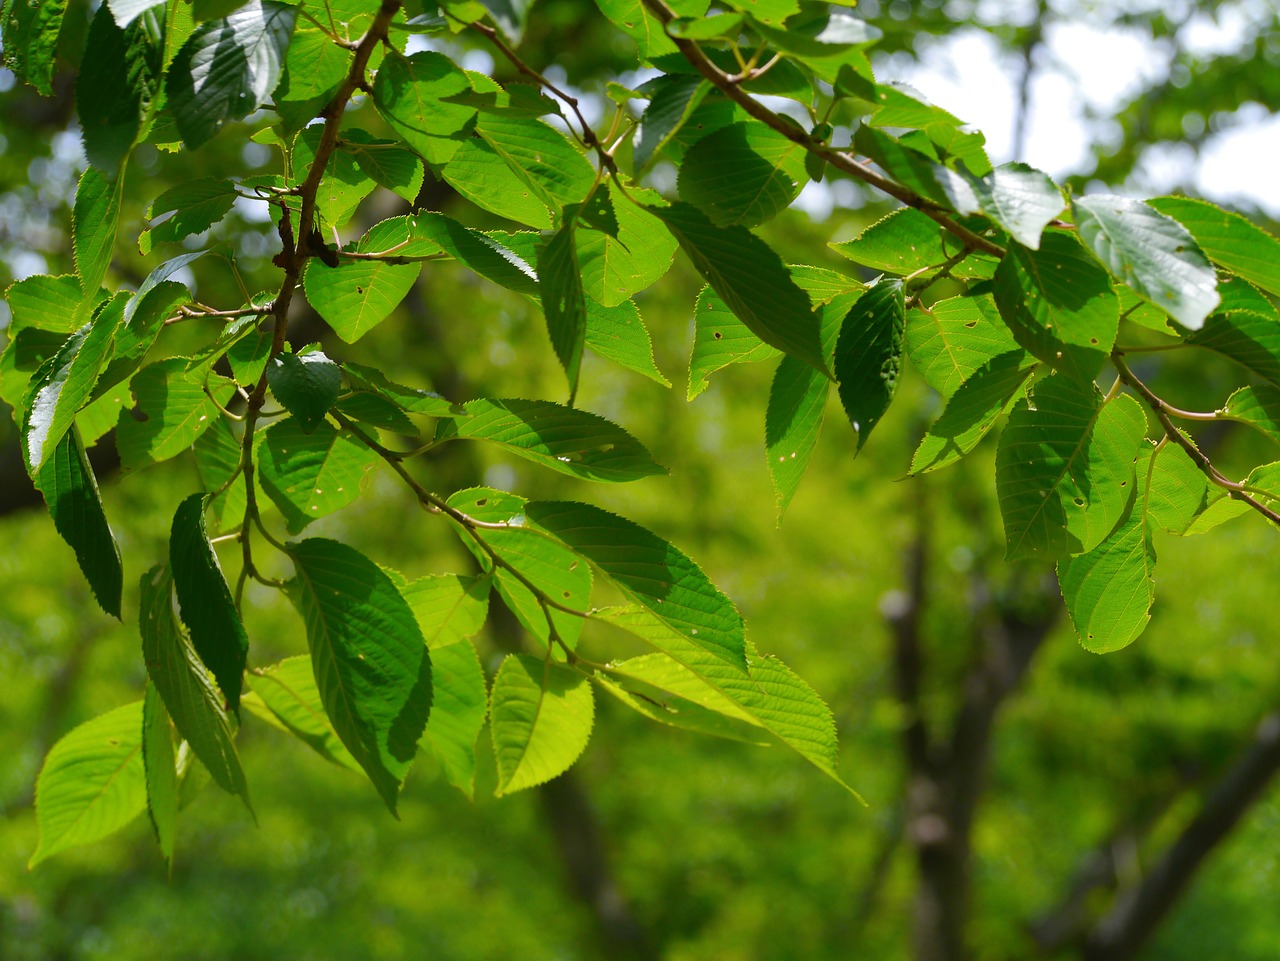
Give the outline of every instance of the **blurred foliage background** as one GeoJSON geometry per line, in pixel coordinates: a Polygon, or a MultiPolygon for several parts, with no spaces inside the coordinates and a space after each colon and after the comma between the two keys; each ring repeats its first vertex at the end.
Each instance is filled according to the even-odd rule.
{"type": "MultiPolygon", "coordinates": [[[[436,490],[484,483],[541,496],[589,499],[635,518],[687,550],[742,607],[755,645],[781,656],[833,706],[843,738],[842,773],[870,802],[864,810],[792,754],[683,735],[601,700],[594,738],[578,767],[547,787],[496,801],[482,774],[474,803],[447,786],[425,757],[411,775],[396,824],[364,781],[264,725],[247,722],[240,739],[261,822],[256,828],[237,801],[211,788],[183,816],[175,869],[168,877],[144,820],[99,844],[25,871],[35,840],[31,790],[45,750],[76,723],[140,696],[143,679],[135,625],[105,618],[25,480],[8,416],[0,424],[0,678],[0,814],[0,957],[7,959],[597,959],[949,958],[1120,957],[1270,961],[1280,956],[1280,793],[1255,790],[1236,829],[1212,853],[1141,952],[1100,955],[1091,933],[1157,870],[1248,752],[1257,722],[1280,707],[1276,532],[1247,517],[1199,539],[1162,541],[1154,623],[1130,650],[1098,658],[1077,645],[1047,571],[1005,565],[989,446],[940,475],[898,482],[937,400],[909,373],[894,408],[859,461],[835,409],[805,484],[779,527],[763,456],[763,407],[771,370],[757,364],[723,371],[694,403],[684,398],[696,280],[684,266],[640,300],[669,389],[588,358],[579,402],[628,426],[673,473],[621,488],[593,488],[482,452],[445,448],[433,466],[436,490]]],[[[1007,154],[1033,154],[1037,78],[1088,75],[1088,59],[1066,63],[1056,37],[1077,25],[1137,38],[1163,57],[1101,115],[1079,95],[1085,149],[1070,182],[1196,190],[1196,152],[1280,101],[1280,17],[1273,3],[862,1],[858,11],[885,29],[880,76],[927,76],[954,43],[978,36],[1007,78],[1007,154]],[[1218,30],[1209,53],[1187,25],[1218,30]]],[[[537,312],[470,274],[439,264],[377,334],[349,348],[318,334],[326,349],[452,396],[560,397],[562,380],[537,312]]],[[[34,272],[68,272],[69,201],[81,166],[71,80],[90,5],[79,3],[68,17],[56,97],[43,101],[0,72],[0,286],[34,272]]],[[[467,569],[466,552],[383,471],[356,505],[315,525],[411,575],[467,569]]],[[[586,0],[539,0],[523,52],[538,67],[555,61],[588,95],[634,65],[634,54],[586,0]]],[[[162,548],[174,508],[195,484],[188,460],[118,477],[107,440],[96,453],[127,569],[139,573],[162,548]]],[[[791,261],[846,268],[825,244],[851,237],[888,207],[838,183],[766,228],[791,261]]],[[[180,158],[144,149],[130,171],[122,224],[136,224],[162,185],[272,160],[240,130],[180,158]]],[[[243,210],[203,239],[227,256],[202,260],[197,293],[210,303],[239,302],[229,257],[252,289],[274,283],[272,228],[243,210]]],[[[278,596],[250,593],[251,660],[261,665],[306,649],[300,622],[278,596]]],[[[1181,406],[1212,410],[1226,398],[1228,378],[1196,354],[1148,371],[1181,406]]],[[[1274,458],[1254,436],[1228,430],[1204,437],[1223,466],[1274,458]]],[[[113,279],[136,286],[149,267],[123,242],[113,279]]],[[[425,202],[484,226],[441,185],[427,186],[425,202]]],[[[499,612],[483,645],[493,668],[513,630],[499,612]]],[[[620,651],[616,637],[585,638],[602,660],[620,651]]],[[[1265,204],[1245,211],[1267,223],[1265,204]]]]}

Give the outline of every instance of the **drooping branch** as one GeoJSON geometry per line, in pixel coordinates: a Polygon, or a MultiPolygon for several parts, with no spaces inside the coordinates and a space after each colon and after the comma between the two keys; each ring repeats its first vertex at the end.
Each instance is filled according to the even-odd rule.
{"type": "MultiPolygon", "coordinates": [[[[980,250],[995,256],[1004,256],[1004,248],[957,222],[945,208],[887,177],[880,175],[849,152],[834,148],[818,140],[758,101],[740,86],[741,79],[725,73],[708,58],[697,43],[684,38],[668,35],[676,47],[698,72],[753,117],[843,172],[925,214],[957,238],[969,249],[980,250]]],[[[661,0],[643,0],[644,6],[666,27],[677,15],[661,0]]]]}

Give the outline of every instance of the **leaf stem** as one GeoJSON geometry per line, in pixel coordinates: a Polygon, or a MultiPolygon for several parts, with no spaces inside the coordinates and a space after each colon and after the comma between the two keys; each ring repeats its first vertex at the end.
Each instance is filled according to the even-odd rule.
{"type": "Polygon", "coordinates": [[[1275,524],[1280,527],[1280,514],[1251,495],[1244,484],[1232,481],[1220,472],[1210,460],[1174,422],[1175,410],[1168,405],[1134,374],[1125,361],[1122,350],[1114,349],[1110,358],[1118,373],[1118,379],[1133,388],[1153,411],[1164,429],[1167,439],[1181,446],[1200,470],[1204,473],[1213,484],[1226,490],[1229,497],[1243,502],[1275,524]]]}

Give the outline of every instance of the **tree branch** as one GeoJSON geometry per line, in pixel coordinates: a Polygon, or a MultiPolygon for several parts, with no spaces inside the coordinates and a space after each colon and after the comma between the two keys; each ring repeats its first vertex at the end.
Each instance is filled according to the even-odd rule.
{"type": "MultiPolygon", "coordinates": [[[[826,145],[762,104],[739,86],[740,79],[726,74],[709,59],[695,42],[668,34],[669,38],[699,73],[752,116],[808,151],[821,157],[837,169],[924,213],[964,243],[967,248],[984,251],[995,256],[1004,256],[1005,249],[959,223],[940,205],[879,174],[847,152],[826,145]]],[[[645,7],[666,27],[677,15],[661,0],[642,0],[645,7]]]]}
{"type": "Polygon", "coordinates": [[[1098,923],[1088,937],[1081,955],[1082,961],[1124,961],[1135,956],[1190,883],[1201,864],[1259,798],[1280,767],[1280,710],[1265,717],[1256,729],[1253,740],[1209,793],[1199,812],[1139,884],[1121,895],[1109,913],[1098,923]]]}

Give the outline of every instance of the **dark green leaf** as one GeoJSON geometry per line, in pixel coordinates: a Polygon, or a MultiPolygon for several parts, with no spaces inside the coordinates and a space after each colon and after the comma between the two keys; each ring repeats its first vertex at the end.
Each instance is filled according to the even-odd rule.
{"type": "Polygon", "coordinates": [[[220,787],[243,800],[252,813],[245,776],[236,750],[232,723],[206,669],[182,631],[176,617],[172,580],[167,566],[155,566],[141,578],[140,621],[144,658],[149,676],[159,692],[176,727],[220,787]]]}
{"type": "Polygon", "coordinates": [[[59,34],[68,3],[64,0],[9,0],[4,5],[0,31],[3,35],[4,66],[29,83],[45,96],[52,96],[52,82],[59,34]]]}
{"type": "Polygon", "coordinates": [[[1115,277],[1122,280],[1142,297],[1168,313],[1189,329],[1199,329],[1220,301],[1215,270],[1197,246],[1191,234],[1176,221],[1142,202],[1118,196],[1096,195],[1077,199],[1073,204],[1079,236],[1115,277]]]}
{"type": "Polygon", "coordinates": [[[994,276],[994,296],[1001,315],[1019,344],[1052,367],[1082,381],[1091,382],[1105,362],[1118,334],[1118,304],[1107,274],[1070,234],[1055,231],[1044,234],[1039,251],[1012,244],[994,276]]]}
{"type": "Polygon", "coordinates": [[[861,450],[871,432],[887,410],[896,391],[901,366],[904,328],[904,295],[902,282],[882,278],[876,285],[868,289],[850,310],[842,325],[835,353],[834,364],[841,402],[857,437],[855,453],[861,450]]]}
{"type": "Polygon", "coordinates": [[[283,407],[287,409],[305,432],[312,431],[325,420],[325,416],[336,400],[341,389],[342,379],[341,369],[321,351],[313,350],[300,354],[282,353],[273,358],[267,369],[267,380],[273,394],[283,407]]]}
{"type": "Polygon", "coordinates": [[[440,395],[430,391],[404,386],[390,381],[379,371],[373,368],[347,361],[342,368],[354,388],[371,391],[390,400],[406,411],[425,414],[435,417],[448,417],[459,416],[464,409],[460,405],[451,403],[440,395]]]}
{"type": "Polygon", "coordinates": [[[149,39],[145,20],[137,22],[126,31],[117,25],[105,3],[99,7],[91,22],[76,86],[77,113],[81,123],[86,156],[92,165],[113,179],[138,137],[141,128],[143,104],[158,92],[159,64],[148,56],[149,39]]]}
{"type": "Polygon", "coordinates": [[[408,436],[417,437],[419,432],[415,424],[398,405],[378,394],[368,391],[358,391],[338,399],[334,409],[351,420],[371,426],[396,432],[408,436]]]}
{"type": "Polygon", "coordinates": [[[919,473],[938,469],[952,463],[969,453],[990,430],[999,418],[1022,394],[1022,389],[1038,362],[1017,348],[994,358],[973,372],[952,395],[938,420],[932,425],[916,451],[912,462],[911,473],[919,473]]]}
{"type": "Polygon", "coordinates": [[[220,565],[205,528],[205,494],[192,494],[179,505],[172,522],[169,551],[173,582],[179,603],[181,619],[189,631],[193,647],[203,663],[213,674],[230,710],[238,715],[239,704],[248,649],[248,638],[220,565]]]}
{"type": "Polygon", "coordinates": [[[193,444],[194,458],[201,483],[206,491],[224,491],[211,499],[207,508],[213,520],[212,527],[216,532],[222,533],[239,526],[246,506],[246,490],[241,461],[241,441],[233,432],[229,421],[219,417],[208,431],[203,433],[193,444]]]}
{"type": "Polygon", "coordinates": [[[532,265],[507,247],[479,231],[467,228],[451,218],[438,213],[424,212],[411,217],[412,236],[425,238],[436,244],[445,252],[476,273],[504,287],[521,293],[537,295],[539,290],[536,273],[532,265]]]}
{"type": "Polygon", "coordinates": [[[226,122],[246,117],[268,99],[278,83],[297,14],[296,7],[271,0],[251,0],[224,18],[200,24],[175,58],[168,75],[167,87],[169,106],[185,144],[194,150],[212,138],[226,122]]]}
{"type": "Polygon", "coordinates": [[[552,345],[568,379],[570,404],[576,394],[582,354],[585,345],[586,307],[581,270],[578,263],[574,237],[577,220],[577,207],[566,208],[564,223],[539,250],[539,284],[547,327],[552,345]]]}
{"type": "Polygon", "coordinates": [[[649,211],[666,224],[697,269],[740,321],[762,340],[826,373],[819,332],[819,320],[812,310],[808,296],[792,280],[778,255],[761,240],[742,227],[718,227],[697,209],[686,203],[678,203],[666,208],[648,207],[649,211]]]}
{"type": "Polygon", "coordinates": [[[643,172],[651,162],[660,156],[664,148],[712,87],[699,76],[663,75],[654,79],[648,87],[650,99],[641,117],[635,133],[633,158],[637,174],[643,172]]]}
{"type": "Polygon", "coordinates": [[[1038,382],[1032,393],[1034,408],[1024,403],[1015,408],[1002,434],[997,455],[997,492],[1004,521],[1008,558],[1055,558],[1092,551],[1111,534],[1127,511],[1134,488],[1134,465],[1147,424],[1141,406],[1131,397],[1120,393],[1104,403],[1096,386],[1054,374],[1038,382]]]}
{"type": "Polygon", "coordinates": [[[366,481],[368,473],[377,462],[377,455],[365,445],[325,421],[309,432],[293,417],[268,427],[260,452],[260,479],[263,489],[284,515],[291,534],[298,534],[312,521],[341,509],[358,498],[366,481]]]}
{"type": "Polygon", "coordinates": [[[567,667],[526,655],[508,655],[495,678],[491,698],[491,730],[499,775],[498,796],[547,782],[570,768],[581,754],[590,738],[594,714],[594,702],[590,686],[585,676],[567,667]]]}
{"type": "Polygon", "coordinates": [[[1275,386],[1280,387],[1280,323],[1272,316],[1244,310],[1212,314],[1203,327],[1187,337],[1186,342],[1221,354],[1275,386]]]}
{"type": "Polygon", "coordinates": [[[436,439],[469,438],[493,442],[526,459],[566,474],[591,480],[611,482],[627,481],[666,473],[642,444],[623,429],[596,414],[544,401],[481,399],[464,404],[465,414],[457,419],[440,421],[436,439]]]}
{"type": "Polygon", "coordinates": [[[142,701],[120,707],[79,725],[56,742],[45,759],[35,787],[35,811],[40,841],[27,866],[29,870],[55,853],[100,839],[121,828],[144,810],[146,803],[146,779],[142,755],[142,701]]]}
{"type": "Polygon", "coordinates": [[[804,163],[806,149],[757,120],[721,128],[698,141],[688,152],[680,168],[678,186],[681,199],[696,206],[714,223],[720,226],[737,225],[753,227],[773,218],[794,200],[806,178],[804,163]]]}
{"type": "Polygon", "coordinates": [[[42,492],[58,532],[74,551],[79,565],[99,604],[106,613],[120,619],[123,576],[119,549],[106,517],[95,478],[77,428],[72,427],[63,437],[36,476],[36,486],[42,492]]]}
{"type": "Polygon", "coordinates": [[[398,794],[425,726],[431,705],[431,663],[415,616],[389,577],[377,565],[349,546],[327,539],[311,539],[288,546],[298,574],[288,584],[288,593],[305,621],[316,681],[326,711],[339,737],[367,774],[390,810],[395,815],[398,794]]]}

